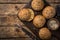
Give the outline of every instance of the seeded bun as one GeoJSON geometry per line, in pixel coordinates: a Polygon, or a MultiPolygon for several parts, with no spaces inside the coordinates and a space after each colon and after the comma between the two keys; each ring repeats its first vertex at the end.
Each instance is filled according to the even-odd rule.
{"type": "Polygon", "coordinates": [[[51,32],[47,29],[49,28],[43,28],[39,30],[39,37],[42,39],[50,39],[51,35],[51,32]]]}
{"type": "Polygon", "coordinates": [[[28,8],[23,8],[25,9],[21,9],[18,14],[18,17],[23,21],[30,21],[34,18],[34,14],[33,10],[28,8]]]}
{"type": "Polygon", "coordinates": [[[38,15],[34,18],[33,23],[37,28],[39,28],[43,27],[46,21],[44,17],[42,15],[38,15]]]}
{"type": "Polygon", "coordinates": [[[44,6],[44,2],[41,0],[33,0],[31,4],[32,8],[37,11],[42,10],[44,6]]]}
{"type": "Polygon", "coordinates": [[[48,28],[52,30],[57,30],[59,27],[59,21],[57,19],[53,18],[49,20],[47,24],[48,28]]]}
{"type": "Polygon", "coordinates": [[[54,17],[56,13],[56,12],[55,8],[51,6],[47,6],[42,12],[42,15],[46,18],[48,19],[54,17]]]}

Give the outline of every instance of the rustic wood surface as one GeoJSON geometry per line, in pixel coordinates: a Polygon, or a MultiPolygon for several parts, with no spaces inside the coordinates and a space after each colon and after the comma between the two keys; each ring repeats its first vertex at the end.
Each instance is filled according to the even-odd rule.
{"type": "MultiPolygon", "coordinates": [[[[15,26],[13,25],[17,24],[24,25],[18,18],[17,15],[18,11],[23,8],[28,4],[30,4],[28,3],[32,1],[30,0],[0,0],[0,38],[7,38],[5,39],[0,39],[1,40],[29,40],[27,39],[32,40],[31,38],[28,38],[30,36],[26,35],[25,34],[22,30],[15,26]],[[27,37],[27,38],[12,38],[12,39],[8,37],[27,37]],[[19,30],[19,34],[18,31],[15,30],[18,29],[19,30]],[[12,31],[12,32],[11,33],[11,31],[12,31]],[[16,35],[13,35],[14,34],[16,35]],[[24,36],[22,36],[22,35],[23,35],[24,36]]],[[[46,2],[47,2],[51,5],[57,8],[58,7],[60,7],[60,0],[46,0],[46,2]]]]}
{"type": "Polygon", "coordinates": [[[0,3],[28,3],[32,0],[0,0],[0,3]]]}
{"type": "MultiPolygon", "coordinates": [[[[20,24],[20,25],[23,25],[23,23],[18,19],[17,14],[19,10],[22,9],[24,6],[26,6],[27,4],[0,4],[0,38],[7,38],[7,39],[4,39],[4,40],[18,40],[13,37],[18,37],[19,40],[23,40],[24,39],[24,40],[28,40],[28,39],[31,40],[31,38],[30,39],[28,35],[25,35],[25,33],[20,29],[17,26],[14,26],[15,24],[20,24]],[[12,37],[13,39],[8,39],[8,38],[12,37]],[[17,32],[16,30],[18,30],[17,32]],[[18,31],[20,31],[18,32],[18,31]],[[21,37],[23,37],[21,38],[21,37]],[[10,35],[11,34],[11,35],[10,35]],[[25,37],[26,37],[26,38],[25,37]]],[[[3,40],[3,39],[0,39],[0,40],[3,40]]]]}

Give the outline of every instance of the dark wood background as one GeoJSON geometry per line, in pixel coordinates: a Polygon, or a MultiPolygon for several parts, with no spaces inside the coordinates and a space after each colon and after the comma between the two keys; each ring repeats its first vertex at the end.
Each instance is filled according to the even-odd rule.
{"type": "MultiPolygon", "coordinates": [[[[31,38],[30,39],[28,35],[25,35],[25,33],[21,29],[19,31],[21,35],[20,36],[18,36],[20,34],[16,33],[17,31],[15,31],[16,29],[20,29],[18,27],[14,26],[15,24],[19,24],[22,25],[22,26],[25,25],[18,19],[17,14],[19,10],[26,6],[27,4],[29,4],[32,0],[0,0],[0,40],[32,40],[31,38]],[[24,38],[9,38],[9,37],[24,37],[24,38]],[[17,35],[11,35],[12,33],[17,35]],[[13,28],[14,30],[12,31],[12,29],[11,28],[13,28]],[[10,33],[11,30],[12,32],[10,33]],[[7,31],[7,30],[9,30],[7,31]],[[10,35],[11,35],[11,36],[10,35]],[[23,35],[23,36],[22,36],[23,35]],[[3,38],[3,39],[2,38],[3,38]]],[[[46,2],[55,7],[55,8],[57,8],[59,14],[56,15],[60,17],[60,12],[59,12],[60,11],[60,0],[45,0],[46,2]]],[[[59,33],[58,33],[59,34],[59,33]]],[[[60,36],[60,35],[59,35],[60,36]]]]}

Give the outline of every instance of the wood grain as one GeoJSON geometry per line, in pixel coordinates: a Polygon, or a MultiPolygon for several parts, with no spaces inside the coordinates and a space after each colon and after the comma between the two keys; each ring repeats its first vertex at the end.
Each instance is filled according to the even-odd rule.
{"type": "MultiPolygon", "coordinates": [[[[24,32],[16,26],[13,25],[18,24],[19,24],[23,26],[24,24],[18,19],[17,15],[20,9],[24,8],[31,0],[0,0],[0,38],[6,38],[4,39],[0,39],[0,40],[33,40],[30,38],[12,38],[12,39],[9,37],[28,37],[30,36],[24,34],[26,33],[24,32]],[[22,3],[22,4],[21,5],[21,3],[22,3]],[[16,31],[17,30],[19,31],[16,31]],[[8,39],[8,38],[9,38],[10,39],[8,39]]],[[[47,2],[52,6],[57,7],[57,4],[59,7],[60,3],[59,4],[60,0],[46,0],[46,2],[47,2]]]]}
{"type": "MultiPolygon", "coordinates": [[[[25,35],[25,34],[22,30],[15,26],[13,25],[18,24],[20,23],[20,25],[23,25],[23,23],[18,19],[17,14],[19,10],[23,8],[26,4],[2,4],[4,5],[0,4],[0,38],[5,38],[14,37],[28,37],[28,35],[25,35]],[[16,30],[16,29],[20,30],[18,33],[16,30]]],[[[26,38],[26,39],[27,39],[28,38],[26,38]]],[[[8,39],[7,38],[7,40],[8,40],[8,39]]],[[[17,40],[17,39],[16,38],[16,40],[17,40]]]]}
{"type": "Polygon", "coordinates": [[[0,0],[0,3],[28,3],[32,0],[0,0]]]}
{"type": "MultiPolygon", "coordinates": [[[[14,27],[12,26],[10,27],[0,27],[0,38],[5,38],[16,37],[24,37],[25,33],[20,29],[19,31],[18,27],[14,27]],[[18,31],[17,32],[17,30],[18,30],[18,31]]],[[[26,36],[25,35],[25,37],[26,37],[26,36]]]]}
{"type": "Polygon", "coordinates": [[[60,3],[60,0],[46,0],[46,2],[51,3],[56,3],[54,4],[59,3],[60,4],[59,1],[60,3]]]}
{"type": "Polygon", "coordinates": [[[11,38],[13,39],[9,38],[11,39],[0,39],[1,40],[33,40],[30,38],[11,38]]]}
{"type": "Polygon", "coordinates": [[[22,9],[25,5],[26,7],[26,4],[0,4],[0,14],[17,14],[18,12],[18,10],[22,9]]]}
{"type": "MultiPolygon", "coordinates": [[[[20,9],[24,8],[24,6],[28,5],[26,4],[2,4],[4,5],[0,4],[0,25],[6,25],[10,24],[13,25],[15,23],[19,20],[17,16],[18,13],[20,9]]],[[[21,24],[22,24],[22,23],[21,22],[21,24]]]]}

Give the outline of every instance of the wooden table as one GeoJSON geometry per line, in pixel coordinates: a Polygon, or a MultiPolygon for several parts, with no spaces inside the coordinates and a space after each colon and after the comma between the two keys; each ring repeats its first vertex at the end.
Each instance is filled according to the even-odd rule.
{"type": "MultiPolygon", "coordinates": [[[[18,24],[19,24],[23,26],[24,24],[18,19],[17,15],[18,11],[24,7],[28,4],[29,4],[29,2],[33,1],[31,0],[0,0],[0,39],[3,40],[29,40],[27,39],[32,40],[31,37],[30,39],[28,35],[24,35],[26,34],[21,30],[19,30],[19,31],[21,35],[19,36],[18,35],[18,33],[16,33],[16,29],[20,29],[17,27],[13,25],[18,24]],[[25,38],[8,38],[10,37],[24,37],[25,38]],[[12,31],[12,33],[9,33],[12,29],[11,28],[15,29],[12,31]],[[13,33],[14,34],[17,34],[12,36],[9,35],[13,33]],[[8,30],[8,31],[7,32],[7,30],[8,30]],[[24,36],[22,36],[22,35],[23,35],[24,36]],[[5,39],[2,39],[3,38],[5,39]]],[[[58,6],[60,9],[60,0],[46,0],[46,2],[47,2],[51,5],[57,8],[58,6]]],[[[58,11],[59,11],[59,10],[58,9],[58,11]]]]}

